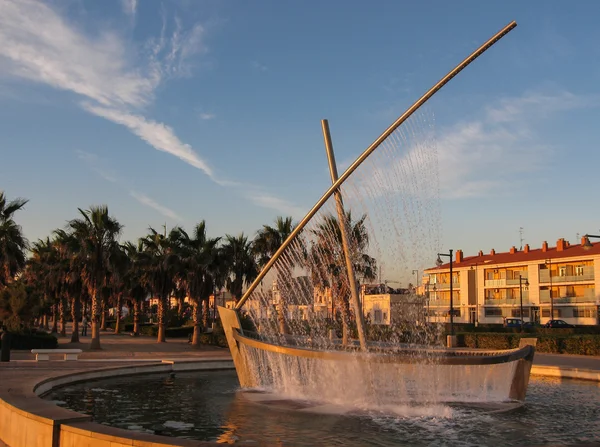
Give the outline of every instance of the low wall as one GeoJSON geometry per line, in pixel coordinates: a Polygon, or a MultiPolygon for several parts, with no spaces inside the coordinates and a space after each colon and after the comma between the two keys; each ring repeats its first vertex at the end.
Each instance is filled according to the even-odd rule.
{"type": "Polygon", "coordinates": [[[176,446],[187,447],[203,447],[217,444],[141,433],[93,423],[90,416],[71,411],[44,400],[39,397],[58,387],[73,383],[105,378],[133,375],[183,371],[191,371],[233,369],[232,360],[215,360],[177,361],[165,360],[160,363],[105,368],[66,374],[41,380],[31,390],[25,386],[21,389],[9,389],[0,391],[0,439],[10,447],[119,447],[123,446],[158,447],[176,446]]]}
{"type": "Polygon", "coordinates": [[[568,379],[573,379],[593,381],[600,382],[600,371],[576,368],[569,368],[554,366],[533,365],[531,372],[532,375],[563,378],[568,379]]]}

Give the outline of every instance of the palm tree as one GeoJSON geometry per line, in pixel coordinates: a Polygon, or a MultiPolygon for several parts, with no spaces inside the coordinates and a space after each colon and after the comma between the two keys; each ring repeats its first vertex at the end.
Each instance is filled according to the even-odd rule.
{"type": "Polygon", "coordinates": [[[71,220],[68,225],[73,235],[78,241],[81,250],[77,253],[77,260],[82,266],[82,278],[84,285],[88,290],[91,301],[91,310],[92,332],[91,349],[101,349],[100,340],[101,295],[103,287],[107,286],[107,276],[111,269],[112,261],[118,250],[118,239],[122,230],[122,225],[114,218],[109,215],[107,206],[93,206],[88,210],[79,209],[80,218],[71,220]]]}
{"type": "MultiPolygon", "coordinates": [[[[290,235],[296,226],[293,223],[292,217],[286,217],[278,216],[275,222],[275,226],[264,225],[262,229],[258,231],[253,243],[253,251],[257,259],[258,265],[261,269],[267,264],[283,243],[290,235]]],[[[288,332],[286,325],[285,316],[287,312],[286,300],[285,297],[281,297],[277,314],[278,318],[279,330],[283,334],[288,332]]],[[[290,269],[277,269],[278,275],[277,281],[280,285],[291,277],[291,273],[290,269]]]]}
{"type": "MultiPolygon", "coordinates": [[[[342,315],[343,337],[343,344],[347,344],[349,335],[350,311],[349,298],[351,293],[349,281],[346,272],[345,256],[342,245],[342,234],[338,219],[332,215],[327,215],[312,233],[316,238],[315,242],[311,248],[309,262],[313,283],[318,284],[323,288],[327,287],[331,288],[333,300],[337,299],[342,315]]],[[[347,226],[350,230],[349,234],[350,254],[353,268],[358,280],[371,280],[376,278],[376,260],[365,253],[369,244],[369,238],[365,225],[366,215],[362,216],[359,220],[353,223],[350,210],[346,215],[347,226]]]]}
{"type": "Polygon", "coordinates": [[[179,241],[180,229],[176,227],[172,229],[169,235],[159,233],[151,227],[149,228],[150,234],[145,237],[142,241],[145,255],[144,266],[146,272],[145,280],[152,291],[154,296],[158,296],[158,334],[157,343],[165,342],[166,328],[166,314],[169,303],[169,298],[176,286],[177,273],[180,265],[179,258],[179,252],[180,246],[179,241]]]}
{"type": "Polygon", "coordinates": [[[27,239],[23,235],[21,227],[13,220],[13,215],[24,207],[28,200],[18,199],[7,201],[4,191],[0,191],[0,288],[5,286],[14,280],[15,276],[25,267],[26,263],[25,251],[29,248],[27,239]]]}
{"type": "Polygon", "coordinates": [[[179,229],[179,234],[181,246],[182,275],[181,280],[185,286],[186,292],[193,305],[193,313],[194,329],[192,341],[192,346],[198,346],[200,342],[200,335],[202,331],[202,325],[207,326],[208,322],[208,303],[210,295],[214,291],[218,278],[219,249],[218,244],[221,238],[208,238],[206,234],[206,225],[204,219],[195,226],[193,237],[189,236],[183,229],[179,229]],[[204,303],[204,318],[202,318],[202,307],[204,303]]]}
{"type": "Polygon", "coordinates": [[[142,304],[148,295],[149,291],[144,281],[144,271],[143,267],[144,261],[144,246],[141,239],[137,244],[127,242],[122,246],[127,255],[127,267],[123,276],[125,292],[132,304],[133,310],[133,336],[139,336],[140,317],[142,304]]]}
{"type": "Polygon", "coordinates": [[[257,266],[252,247],[252,243],[243,233],[236,237],[226,234],[225,243],[223,247],[223,255],[228,265],[228,276],[226,280],[226,287],[232,294],[236,302],[241,298],[244,286],[252,282],[256,277],[258,273],[257,266]]]}

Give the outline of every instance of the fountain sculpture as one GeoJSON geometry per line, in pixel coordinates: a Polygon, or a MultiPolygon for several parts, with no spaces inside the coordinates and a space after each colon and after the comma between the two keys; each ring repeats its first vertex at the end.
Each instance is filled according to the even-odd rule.
{"type": "Polygon", "coordinates": [[[395,275],[406,275],[409,269],[433,259],[439,240],[439,187],[436,146],[431,135],[432,114],[426,112],[414,113],[452,78],[517,25],[512,21],[446,75],[405,112],[338,177],[328,123],[324,120],[322,125],[332,185],[278,249],[233,309],[218,308],[241,386],[268,390],[288,398],[366,408],[402,404],[465,402],[523,402],[528,385],[535,341],[523,339],[521,348],[504,351],[487,351],[446,348],[435,343],[441,339],[439,326],[429,324],[423,297],[413,292],[390,307],[388,315],[364,310],[364,284],[395,275]],[[268,292],[258,287],[264,279],[274,284],[268,292]]]}

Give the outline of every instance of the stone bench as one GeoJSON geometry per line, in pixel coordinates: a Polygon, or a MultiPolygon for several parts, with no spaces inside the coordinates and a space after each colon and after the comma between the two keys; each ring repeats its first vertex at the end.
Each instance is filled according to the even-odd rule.
{"type": "Polygon", "coordinates": [[[32,349],[31,353],[36,355],[36,361],[46,360],[50,360],[50,354],[59,354],[64,356],[64,360],[66,361],[70,360],[74,361],[78,360],[78,355],[82,353],[82,349],[32,349]]]}

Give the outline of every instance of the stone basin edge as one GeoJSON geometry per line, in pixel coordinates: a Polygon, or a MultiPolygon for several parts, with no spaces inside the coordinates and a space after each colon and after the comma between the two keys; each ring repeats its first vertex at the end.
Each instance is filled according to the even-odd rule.
{"type": "Polygon", "coordinates": [[[30,382],[18,387],[0,389],[0,439],[10,447],[118,447],[127,446],[150,447],[199,447],[216,446],[218,443],[189,440],[159,435],[147,434],[109,426],[92,422],[90,416],[63,408],[41,398],[52,390],[66,385],[104,378],[174,372],[228,370],[234,369],[232,359],[186,359],[166,360],[150,360],[146,363],[132,365],[103,367],[54,375],[38,381],[32,387],[30,382]]]}

